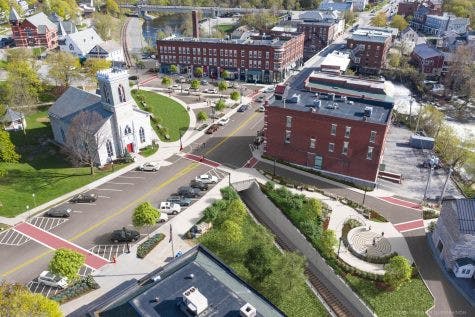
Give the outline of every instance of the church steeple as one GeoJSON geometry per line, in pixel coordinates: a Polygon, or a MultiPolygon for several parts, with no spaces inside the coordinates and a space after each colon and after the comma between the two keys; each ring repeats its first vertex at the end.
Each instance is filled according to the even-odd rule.
{"type": "Polygon", "coordinates": [[[12,7],[11,7],[9,15],[9,22],[12,24],[18,24],[20,21],[20,17],[16,10],[12,7]]]}
{"type": "Polygon", "coordinates": [[[128,77],[128,71],[119,69],[113,68],[112,69],[102,70],[97,73],[97,79],[98,79],[101,97],[102,102],[107,104],[112,107],[116,107],[130,102],[132,99],[130,92],[128,77]]]}

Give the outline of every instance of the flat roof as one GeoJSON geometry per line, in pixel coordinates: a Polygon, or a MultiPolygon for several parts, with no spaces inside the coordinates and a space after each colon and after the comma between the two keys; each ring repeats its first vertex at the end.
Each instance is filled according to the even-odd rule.
{"type": "Polygon", "coordinates": [[[239,316],[239,310],[247,303],[251,304],[257,311],[257,316],[285,316],[282,312],[238,277],[234,272],[220,261],[200,244],[161,268],[151,273],[142,279],[142,283],[135,284],[119,299],[115,296],[112,303],[106,304],[102,303],[102,307],[107,307],[98,315],[103,316],[163,316],[184,317],[189,316],[180,309],[179,304],[183,302],[184,292],[193,287],[206,298],[208,306],[203,313],[207,316],[239,316]],[[152,279],[157,276],[161,278],[152,279]]]}
{"type": "MultiPolygon", "coordinates": [[[[388,121],[390,112],[393,107],[392,103],[375,102],[374,101],[348,97],[347,101],[343,101],[339,98],[335,98],[335,102],[329,99],[325,99],[320,95],[319,101],[320,99],[321,104],[318,108],[314,106],[314,103],[317,99],[315,93],[299,91],[300,92],[291,92],[285,97],[288,99],[295,95],[299,95],[301,100],[297,103],[289,103],[287,99],[285,103],[285,108],[288,109],[312,113],[351,120],[358,121],[363,121],[365,108],[372,107],[372,115],[366,118],[366,122],[381,124],[386,124],[388,121]]],[[[271,107],[277,107],[284,108],[284,101],[272,99],[269,105],[271,107]]]]}
{"type": "Polygon", "coordinates": [[[172,36],[156,41],[158,42],[173,41],[177,42],[198,43],[229,44],[250,45],[258,45],[278,47],[282,46],[286,42],[296,35],[295,33],[283,33],[277,36],[268,36],[270,35],[253,37],[234,39],[208,38],[179,37],[172,36]]]}
{"type": "Polygon", "coordinates": [[[350,62],[349,54],[336,51],[335,53],[335,51],[325,57],[320,66],[322,68],[336,66],[338,66],[340,71],[345,71],[347,68],[350,62]]]}
{"type": "Polygon", "coordinates": [[[356,29],[352,34],[349,39],[358,40],[356,41],[373,42],[384,43],[388,38],[392,37],[392,33],[388,31],[383,30],[369,29],[356,29]]]}

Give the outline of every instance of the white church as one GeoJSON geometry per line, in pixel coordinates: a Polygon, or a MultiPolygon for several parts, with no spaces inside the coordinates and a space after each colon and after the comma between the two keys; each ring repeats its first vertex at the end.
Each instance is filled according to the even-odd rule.
{"type": "Polygon", "coordinates": [[[103,120],[97,132],[104,141],[99,146],[96,164],[101,166],[115,159],[124,155],[126,151],[130,153],[137,153],[140,149],[152,144],[152,140],[158,139],[150,124],[150,113],[140,110],[131,96],[127,71],[119,69],[109,69],[97,72],[100,95],[92,93],[73,87],[68,88],[54,104],[49,108],[48,113],[50,119],[55,141],[61,144],[65,145],[70,124],[76,115],[84,111],[89,112],[95,112],[100,115],[103,120]]]}

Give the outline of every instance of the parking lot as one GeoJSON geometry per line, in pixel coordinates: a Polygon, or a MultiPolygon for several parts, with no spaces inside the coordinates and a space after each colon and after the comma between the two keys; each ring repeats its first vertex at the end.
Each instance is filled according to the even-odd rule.
{"type": "MultiPolygon", "coordinates": [[[[423,198],[429,174],[430,169],[418,166],[431,155],[431,151],[412,148],[408,145],[412,132],[404,127],[399,127],[392,125],[387,137],[382,163],[385,164],[385,170],[389,172],[398,173],[402,174],[402,183],[398,184],[390,181],[379,178],[377,182],[378,188],[385,189],[393,192],[400,197],[421,201],[423,198]]],[[[433,170],[427,197],[434,201],[438,195],[439,197],[447,177],[447,171],[443,168],[433,170]]],[[[453,182],[449,179],[445,195],[450,195],[456,197],[461,197],[460,193],[453,182]]]]}

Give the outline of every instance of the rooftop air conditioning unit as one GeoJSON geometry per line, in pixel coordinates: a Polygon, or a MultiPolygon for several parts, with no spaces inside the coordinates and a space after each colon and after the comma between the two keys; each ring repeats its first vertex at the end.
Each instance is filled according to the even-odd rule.
{"type": "Polygon", "coordinates": [[[371,117],[373,111],[373,107],[367,106],[366,108],[365,106],[364,113],[364,117],[371,117]]]}
{"type": "Polygon", "coordinates": [[[247,303],[245,305],[240,308],[240,316],[243,317],[255,317],[257,314],[257,310],[251,304],[247,303]]]}

